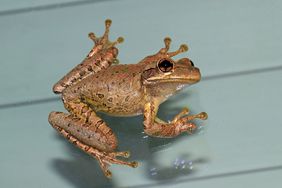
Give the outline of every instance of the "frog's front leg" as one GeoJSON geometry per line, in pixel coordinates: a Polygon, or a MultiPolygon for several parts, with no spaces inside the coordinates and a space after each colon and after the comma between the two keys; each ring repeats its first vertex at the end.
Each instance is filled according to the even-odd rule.
{"type": "Polygon", "coordinates": [[[81,113],[88,114],[83,117],[79,112],[77,116],[68,114],[61,112],[51,112],[49,116],[49,120],[50,124],[72,143],[84,151],[97,159],[99,163],[102,170],[107,177],[111,177],[111,172],[107,169],[111,163],[116,164],[127,165],[133,167],[137,167],[137,162],[128,162],[117,159],[118,156],[125,157],[129,157],[129,152],[114,152],[117,146],[117,141],[115,136],[111,129],[107,126],[105,122],[98,117],[89,107],[82,103],[77,103],[76,107],[72,106],[77,110],[80,109],[81,113]]]}
{"type": "Polygon", "coordinates": [[[207,119],[207,114],[204,112],[194,115],[186,116],[189,112],[188,108],[184,108],[178,115],[177,114],[171,122],[167,123],[163,121],[156,117],[158,109],[158,103],[154,102],[150,102],[145,104],[144,109],[144,129],[145,133],[151,136],[158,137],[165,137],[169,138],[170,137],[174,137],[184,132],[192,133],[192,132],[196,127],[196,125],[190,121],[194,119],[207,119]]]}

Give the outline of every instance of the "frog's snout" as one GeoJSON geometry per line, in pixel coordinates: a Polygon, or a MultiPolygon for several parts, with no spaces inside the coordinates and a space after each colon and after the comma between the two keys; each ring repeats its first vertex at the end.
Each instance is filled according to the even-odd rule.
{"type": "Polygon", "coordinates": [[[191,70],[190,77],[190,79],[195,81],[196,82],[201,80],[201,74],[199,68],[195,67],[194,66],[191,70]]]}

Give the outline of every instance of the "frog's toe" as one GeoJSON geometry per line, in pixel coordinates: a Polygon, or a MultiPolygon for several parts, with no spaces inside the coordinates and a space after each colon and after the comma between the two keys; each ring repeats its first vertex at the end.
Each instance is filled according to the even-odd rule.
{"type": "Polygon", "coordinates": [[[164,39],[165,47],[160,49],[161,50],[157,53],[160,54],[165,54],[169,57],[172,57],[184,52],[188,51],[189,48],[188,45],[184,44],[181,44],[178,50],[172,52],[168,52],[170,47],[171,42],[171,38],[167,37],[165,38],[164,39]]]}
{"type": "Polygon", "coordinates": [[[130,162],[117,159],[117,157],[123,157],[127,158],[131,155],[130,154],[128,151],[122,152],[114,152],[106,153],[104,152],[97,151],[90,153],[90,154],[97,159],[102,170],[106,177],[111,178],[112,176],[112,174],[109,169],[108,169],[111,164],[125,165],[135,168],[138,166],[138,162],[134,161],[130,161],[130,162]]]}
{"type": "Polygon", "coordinates": [[[189,114],[190,110],[186,107],[182,109],[182,111],[173,118],[172,122],[176,122],[182,117],[189,114]]]}
{"type": "Polygon", "coordinates": [[[177,121],[179,121],[183,123],[188,122],[192,120],[197,119],[206,120],[208,118],[208,114],[206,112],[202,112],[194,115],[191,115],[183,117],[182,118],[177,121]]]}
{"type": "Polygon", "coordinates": [[[208,114],[205,112],[201,112],[199,115],[199,119],[206,120],[208,118],[208,114]]]}
{"type": "MultiPolygon", "coordinates": [[[[110,154],[106,156],[101,160],[103,161],[107,163],[107,164],[111,163],[112,164],[116,164],[129,166],[135,168],[138,166],[138,162],[134,161],[124,161],[116,158],[116,156],[120,156],[122,155],[111,156],[110,154]]],[[[123,157],[127,157],[127,154],[123,155],[121,156],[123,157]]]]}
{"type": "Polygon", "coordinates": [[[118,157],[116,156],[127,158],[131,157],[130,156],[130,152],[128,151],[125,151],[121,152],[113,152],[108,154],[111,155],[113,157],[118,157]]]}
{"type": "Polygon", "coordinates": [[[124,40],[124,38],[123,37],[119,37],[114,41],[110,41],[109,38],[109,34],[110,28],[112,21],[109,19],[108,18],[105,22],[105,30],[104,34],[100,37],[98,37],[92,32],[89,33],[88,36],[94,43],[95,44],[91,50],[88,54],[87,57],[91,57],[96,53],[101,50],[106,50],[115,46],[118,44],[123,42],[124,40]]]}
{"type": "Polygon", "coordinates": [[[112,172],[110,170],[106,170],[104,173],[107,178],[112,178],[112,172]]]}
{"type": "Polygon", "coordinates": [[[102,37],[96,37],[94,33],[92,32],[88,34],[89,38],[95,43],[95,46],[102,46],[102,49],[106,49],[114,46],[118,44],[123,42],[124,40],[124,38],[123,37],[119,37],[114,41],[110,41],[109,39],[109,35],[110,27],[112,22],[110,19],[106,19],[108,20],[105,20],[105,31],[102,37]]]}
{"type": "Polygon", "coordinates": [[[187,123],[187,127],[186,125],[187,129],[187,133],[189,134],[193,134],[194,132],[197,128],[197,126],[193,123],[187,123]]]}

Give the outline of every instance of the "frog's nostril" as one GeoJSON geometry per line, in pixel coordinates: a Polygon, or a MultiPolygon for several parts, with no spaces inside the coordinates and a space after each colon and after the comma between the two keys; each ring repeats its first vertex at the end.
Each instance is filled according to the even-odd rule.
{"type": "Polygon", "coordinates": [[[190,60],[192,66],[194,67],[194,64],[192,60],[190,60]]]}

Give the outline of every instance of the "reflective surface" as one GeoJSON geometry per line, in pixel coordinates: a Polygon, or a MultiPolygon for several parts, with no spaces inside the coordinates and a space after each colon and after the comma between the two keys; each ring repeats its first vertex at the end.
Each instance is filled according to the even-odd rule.
{"type": "Polygon", "coordinates": [[[0,10],[1,33],[0,38],[1,66],[0,73],[0,117],[1,121],[0,140],[0,186],[5,187],[164,187],[230,187],[247,186],[264,187],[268,186],[277,187],[281,184],[282,157],[281,136],[282,86],[282,59],[281,52],[282,46],[281,1],[258,2],[254,1],[150,1],[125,0],[115,1],[78,1],[76,5],[47,7],[57,3],[70,3],[66,0],[61,2],[52,2],[35,5],[26,1],[23,7],[11,4],[4,10],[18,10],[10,13],[3,13],[4,9],[0,10]],[[48,113],[53,110],[64,111],[62,103],[51,91],[52,85],[87,54],[92,44],[87,37],[88,32],[102,33],[105,17],[113,20],[112,31],[112,40],[120,35],[125,37],[125,42],[119,46],[119,58],[122,63],[136,63],[145,56],[156,52],[163,44],[163,38],[169,35],[172,39],[172,49],[176,49],[181,43],[188,43],[190,50],[179,57],[188,55],[202,71],[203,79],[200,83],[186,89],[162,105],[159,113],[162,118],[169,120],[186,105],[194,112],[207,111],[210,118],[205,122],[199,121],[200,127],[194,135],[185,135],[172,139],[151,138],[143,134],[142,117],[120,118],[101,115],[119,137],[119,150],[128,150],[132,152],[131,160],[137,160],[142,164],[136,169],[112,165],[113,179],[109,180],[104,177],[96,161],[70,144],[56,133],[47,122],[48,113]]]}

